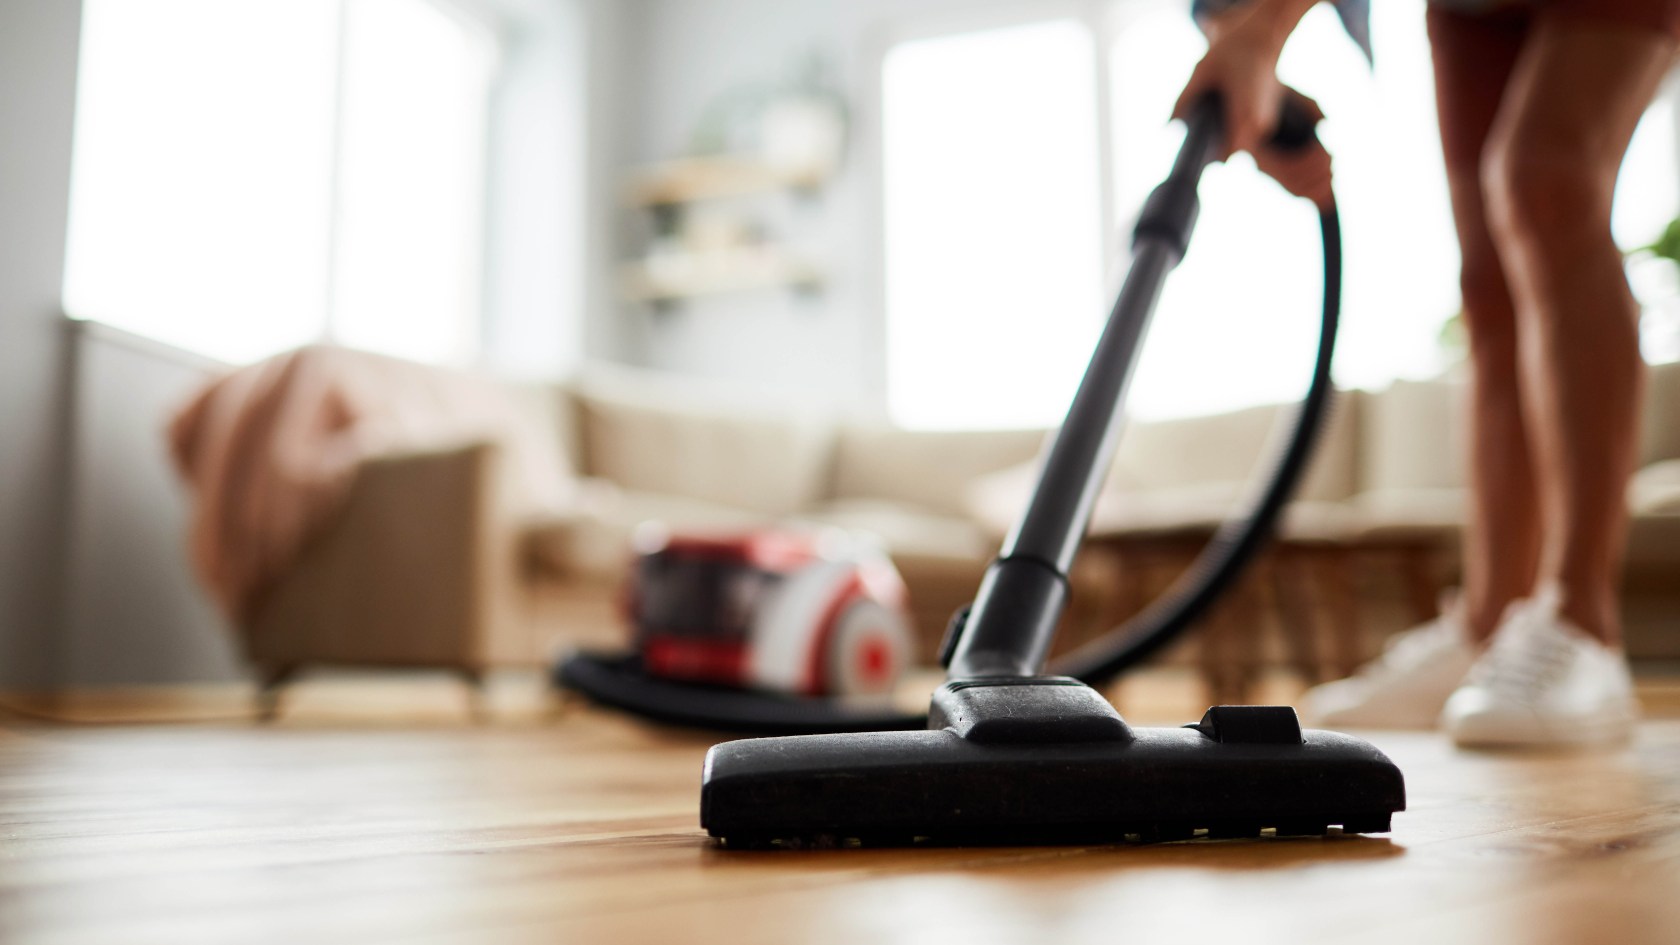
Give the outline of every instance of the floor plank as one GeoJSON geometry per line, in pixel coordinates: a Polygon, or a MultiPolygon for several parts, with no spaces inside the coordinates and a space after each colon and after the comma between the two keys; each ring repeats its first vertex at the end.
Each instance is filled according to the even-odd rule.
{"type": "Polygon", "coordinates": [[[0,727],[0,942],[23,944],[138,943],[652,941],[768,943],[1003,941],[1486,942],[1680,941],[1680,719],[1648,720],[1629,749],[1586,753],[1465,753],[1428,734],[1372,733],[1407,774],[1410,804],[1390,837],[1210,842],[1141,847],[735,853],[713,847],[694,823],[700,760],[710,740],[581,708],[554,720],[527,719],[482,727],[441,722],[367,724],[316,715],[267,726],[0,727]]]}

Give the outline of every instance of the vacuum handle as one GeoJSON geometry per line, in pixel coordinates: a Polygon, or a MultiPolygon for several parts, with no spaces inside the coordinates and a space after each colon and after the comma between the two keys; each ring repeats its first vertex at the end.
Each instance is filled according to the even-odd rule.
{"type": "Polygon", "coordinates": [[[1124,399],[1132,377],[1139,349],[1167,276],[1184,255],[1199,211],[1197,189],[1205,167],[1219,158],[1222,147],[1222,111],[1217,98],[1209,97],[1191,114],[1182,146],[1169,176],[1146,199],[1133,230],[1133,260],[1063,425],[1050,443],[1033,500],[1003,547],[1001,557],[1024,555],[1040,559],[1065,576],[1076,556],[1121,431],[1124,399]]]}
{"type": "Polygon", "coordinates": [[[1186,123],[1186,135],[1169,177],[1148,197],[1134,230],[1133,260],[1064,423],[1047,445],[1038,482],[1027,509],[990,567],[947,663],[952,678],[1036,675],[1042,668],[1067,598],[1067,575],[1082,540],[1121,432],[1124,400],[1141,343],[1168,273],[1183,257],[1198,211],[1197,188],[1206,166],[1219,158],[1222,150],[1222,111],[1218,99],[1210,96],[1198,105],[1186,123]]]}
{"type": "MultiPolygon", "coordinates": [[[[1037,486],[1025,512],[987,572],[972,608],[949,648],[948,670],[952,678],[1037,675],[1042,669],[1068,596],[1067,576],[1086,531],[1122,431],[1124,401],[1141,345],[1167,276],[1185,254],[1199,211],[1198,187],[1205,168],[1220,158],[1224,148],[1223,107],[1218,95],[1208,95],[1197,104],[1186,123],[1186,135],[1168,178],[1146,199],[1133,232],[1133,260],[1064,423],[1047,445],[1037,486]]],[[[1315,138],[1316,117],[1302,102],[1287,96],[1270,143],[1288,150],[1304,146],[1315,138]]]]}

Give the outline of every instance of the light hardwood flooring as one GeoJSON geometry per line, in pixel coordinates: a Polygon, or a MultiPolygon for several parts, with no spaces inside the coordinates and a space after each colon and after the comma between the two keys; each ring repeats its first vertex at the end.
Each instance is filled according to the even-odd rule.
{"type": "MultiPolygon", "coordinates": [[[[1153,847],[869,850],[739,853],[717,849],[695,825],[700,760],[710,739],[575,706],[552,718],[527,713],[476,726],[431,710],[364,715],[325,707],[307,695],[280,724],[49,726],[0,722],[0,943],[433,943],[508,942],[946,943],[1039,942],[1680,943],[1680,718],[1650,719],[1628,749],[1588,753],[1464,753],[1431,734],[1371,733],[1406,773],[1411,804],[1388,837],[1183,843],[1153,847]]],[[[1647,687],[1655,714],[1673,715],[1675,686],[1647,687]]]]}

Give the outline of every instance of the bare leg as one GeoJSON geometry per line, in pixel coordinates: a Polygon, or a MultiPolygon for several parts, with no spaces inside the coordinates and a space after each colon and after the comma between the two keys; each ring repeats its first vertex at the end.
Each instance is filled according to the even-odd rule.
{"type": "Polygon", "coordinates": [[[1609,644],[1620,638],[1617,590],[1627,519],[1624,493],[1634,465],[1643,372],[1637,341],[1637,312],[1609,226],[1614,182],[1629,140],[1673,56],[1675,41],[1665,34],[1641,29],[1560,22],[1540,15],[1526,41],[1483,157],[1483,180],[1493,235],[1515,302],[1519,341],[1518,364],[1526,435],[1534,462],[1542,533],[1536,583],[1555,583],[1562,589],[1564,616],[1609,644]]]}
{"type": "Polygon", "coordinates": [[[1540,550],[1540,511],[1520,395],[1516,314],[1504,270],[1488,226],[1481,171],[1486,144],[1528,29],[1523,18],[1458,15],[1431,8],[1428,19],[1445,164],[1462,258],[1461,287],[1472,362],[1469,396],[1469,517],[1464,539],[1464,615],[1471,637],[1478,642],[1491,635],[1509,603],[1531,592],[1540,550]]]}

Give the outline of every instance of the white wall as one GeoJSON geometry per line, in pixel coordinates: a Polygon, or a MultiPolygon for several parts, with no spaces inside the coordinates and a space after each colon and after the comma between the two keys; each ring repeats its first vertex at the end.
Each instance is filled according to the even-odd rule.
{"type": "Polygon", "coordinates": [[[58,309],[64,257],[80,6],[76,0],[10,2],[0,3],[0,687],[43,688],[55,682],[57,634],[62,591],[67,345],[58,309]]]}
{"type": "Polygon", "coordinates": [[[587,129],[588,13],[586,0],[472,0],[470,5],[495,24],[501,48],[500,74],[492,105],[487,187],[484,350],[487,366],[498,373],[521,378],[557,377],[568,373],[583,357],[586,304],[587,129]]]}
{"type": "Polygon", "coordinates": [[[634,114],[640,57],[636,52],[643,27],[643,0],[584,0],[586,15],[587,54],[585,135],[587,144],[585,160],[585,273],[586,313],[584,347],[588,359],[639,363],[636,327],[621,311],[615,275],[623,241],[618,196],[621,171],[625,161],[625,136],[634,114]]]}
{"type": "Polygon", "coordinates": [[[214,362],[92,323],[74,326],[74,395],[66,604],[59,655],[60,677],[66,686],[139,685],[243,679],[242,667],[224,623],[198,585],[186,561],[188,499],[167,458],[165,428],[175,409],[222,367],[214,362]]]}

